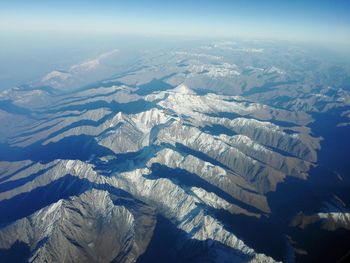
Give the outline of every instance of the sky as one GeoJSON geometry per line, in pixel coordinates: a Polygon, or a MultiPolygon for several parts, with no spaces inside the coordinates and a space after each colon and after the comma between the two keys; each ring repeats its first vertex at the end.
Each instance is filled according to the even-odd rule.
{"type": "Polygon", "coordinates": [[[220,37],[289,40],[346,44],[350,44],[350,1],[346,0],[264,0],[217,0],[213,1],[205,0],[196,1],[192,0],[123,0],[100,0],[96,1],[82,0],[0,0],[0,33],[54,33],[122,34],[203,37],[220,37]]]}

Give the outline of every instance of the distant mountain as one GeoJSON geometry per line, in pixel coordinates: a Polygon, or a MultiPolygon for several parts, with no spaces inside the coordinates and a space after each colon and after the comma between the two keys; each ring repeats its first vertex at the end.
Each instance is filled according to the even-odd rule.
{"type": "MultiPolygon", "coordinates": [[[[341,222],[348,221],[346,195],[342,196],[342,209],[335,212],[333,208],[309,217],[304,214],[317,212],[318,198],[325,203],[321,196],[301,203],[297,196],[306,184],[315,184],[314,189],[319,189],[313,178],[309,179],[315,167],[324,166],[319,157],[325,135],[314,125],[318,123],[316,114],[329,114],[335,111],[338,118],[331,129],[347,129],[350,98],[348,88],[329,86],[328,71],[320,76],[316,69],[305,70],[296,66],[308,67],[306,62],[289,61],[285,64],[275,57],[266,62],[270,51],[268,47],[247,47],[226,43],[210,45],[193,50],[152,55],[147,54],[123,73],[113,72],[107,61],[122,51],[113,51],[63,71],[56,70],[43,77],[41,81],[6,91],[0,94],[0,158],[0,260],[9,260],[19,248],[23,250],[23,260],[33,262],[136,262],[156,261],[157,256],[176,262],[271,262],[294,259],[296,254],[303,261],[309,245],[295,244],[301,239],[293,234],[297,226],[307,227],[309,223],[328,218],[334,226],[326,229],[350,229],[341,222]],[[159,251],[153,249],[167,239],[167,233],[175,242],[159,251]],[[279,187],[292,185],[295,181],[300,187],[289,187],[296,194],[281,193],[279,187]],[[263,237],[271,228],[270,237],[263,237]],[[106,73],[115,76],[106,79],[106,73]],[[255,227],[262,233],[254,232],[255,227]]],[[[339,194],[334,190],[326,189],[324,195],[339,194]]],[[[300,55],[297,51],[293,59],[298,60],[300,55]]],[[[334,84],[345,80],[335,79],[334,84]]],[[[345,187],[348,179],[343,177],[345,187]]]]}

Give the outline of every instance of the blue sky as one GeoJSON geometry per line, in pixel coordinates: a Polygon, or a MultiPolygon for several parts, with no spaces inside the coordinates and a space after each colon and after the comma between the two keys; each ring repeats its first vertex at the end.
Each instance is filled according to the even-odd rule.
{"type": "Polygon", "coordinates": [[[243,1],[225,0],[208,1],[178,0],[169,1],[165,0],[101,0],[97,1],[81,0],[63,0],[57,1],[45,0],[0,0],[0,32],[48,32],[117,33],[152,35],[175,35],[216,37],[214,36],[296,40],[320,42],[330,42],[346,44],[350,42],[350,1],[328,0],[296,0],[292,1],[284,0],[247,0],[243,1]]]}

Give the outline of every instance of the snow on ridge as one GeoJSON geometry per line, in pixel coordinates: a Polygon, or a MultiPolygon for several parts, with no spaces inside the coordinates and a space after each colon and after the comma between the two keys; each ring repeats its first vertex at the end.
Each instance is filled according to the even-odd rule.
{"type": "Polygon", "coordinates": [[[226,41],[220,41],[222,42],[217,42],[210,45],[200,47],[203,49],[209,50],[214,49],[216,49],[228,51],[237,52],[256,53],[263,53],[265,49],[261,48],[242,47],[237,47],[237,43],[236,42],[226,41]]]}
{"type": "Polygon", "coordinates": [[[89,71],[94,69],[100,65],[102,60],[107,58],[113,55],[119,51],[116,49],[113,50],[100,55],[96,58],[94,59],[88,60],[79,64],[71,66],[69,71],[76,72],[85,71],[89,71]]]}
{"type": "Polygon", "coordinates": [[[186,56],[191,57],[204,58],[216,60],[220,60],[224,58],[220,56],[211,55],[202,53],[194,53],[183,51],[176,51],[172,53],[175,55],[186,56]]]}
{"type": "Polygon", "coordinates": [[[282,70],[274,66],[273,66],[269,68],[264,70],[264,72],[268,73],[269,74],[276,73],[282,75],[286,73],[282,70]]]}
{"type": "Polygon", "coordinates": [[[82,74],[82,73],[94,70],[100,66],[103,60],[108,58],[113,55],[117,53],[118,52],[117,48],[112,50],[104,53],[100,55],[93,59],[87,60],[79,64],[74,65],[70,67],[67,71],[58,70],[54,70],[49,73],[46,75],[41,79],[41,83],[48,84],[46,83],[55,82],[66,81],[70,78],[75,74],[82,74]]]}
{"type": "Polygon", "coordinates": [[[204,63],[191,64],[189,67],[189,71],[193,74],[203,74],[212,78],[225,77],[238,76],[241,74],[239,73],[237,65],[228,63],[225,62],[225,63],[217,65],[211,64],[202,64],[204,63]]]}
{"type": "Polygon", "coordinates": [[[71,77],[71,74],[68,72],[61,71],[57,70],[54,70],[49,73],[42,78],[41,82],[46,82],[50,81],[54,79],[57,79],[66,80],[71,77]]]}

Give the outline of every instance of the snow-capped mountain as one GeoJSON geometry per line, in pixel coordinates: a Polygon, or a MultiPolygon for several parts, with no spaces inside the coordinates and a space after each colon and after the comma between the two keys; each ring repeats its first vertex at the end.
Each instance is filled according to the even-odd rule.
{"type": "MultiPolygon", "coordinates": [[[[169,52],[157,57],[146,55],[122,74],[106,79],[104,75],[112,69],[104,63],[120,53],[114,50],[63,71],[56,70],[43,77],[39,82],[5,91],[0,96],[0,120],[3,126],[0,130],[0,207],[0,257],[21,248],[25,259],[31,262],[137,262],[146,262],[158,232],[176,233],[173,246],[166,249],[165,254],[179,262],[203,262],[204,258],[210,262],[273,262],[288,259],[287,255],[278,254],[264,242],[248,229],[252,221],[261,228],[275,223],[279,200],[270,197],[281,193],[277,190],[291,182],[308,182],[312,170],[318,166],[323,134],[314,129],[315,113],[342,109],[342,119],[335,125],[345,128],[349,94],[347,90],[327,88],[305,88],[301,82],[295,87],[292,79],[297,73],[281,63],[251,66],[239,60],[242,52],[250,56],[261,56],[264,62],[268,48],[250,47],[239,47],[235,44],[224,42],[196,50],[169,52]],[[223,60],[231,55],[237,59],[237,63],[223,60]],[[104,79],[96,83],[98,77],[104,79]]],[[[290,244],[288,224],[305,226],[318,220],[329,220],[338,226],[348,225],[348,213],[330,208],[309,216],[298,214],[303,208],[291,194],[291,200],[280,200],[281,204],[296,207],[278,222],[277,233],[284,243],[290,244]]],[[[271,240],[277,237],[271,233],[271,240]]]]}

